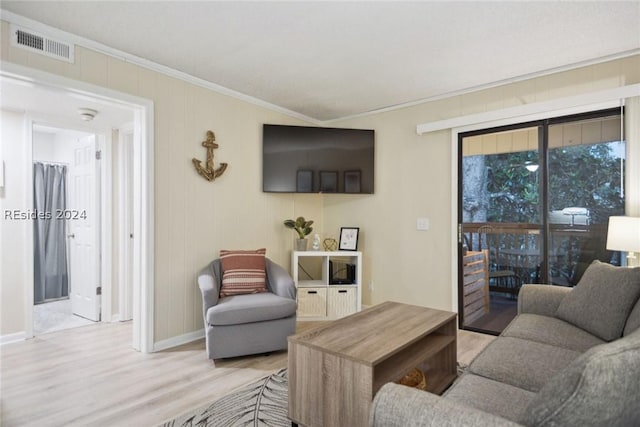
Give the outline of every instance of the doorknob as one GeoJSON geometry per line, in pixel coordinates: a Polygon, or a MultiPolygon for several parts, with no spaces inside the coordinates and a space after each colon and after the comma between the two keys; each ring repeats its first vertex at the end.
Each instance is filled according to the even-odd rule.
{"type": "Polygon", "coordinates": [[[75,238],[75,234],[71,234],[67,235],[67,237],[71,238],[75,238]]]}

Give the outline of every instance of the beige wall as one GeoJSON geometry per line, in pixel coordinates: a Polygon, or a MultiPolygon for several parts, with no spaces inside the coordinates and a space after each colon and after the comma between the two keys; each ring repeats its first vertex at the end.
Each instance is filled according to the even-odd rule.
{"type": "Polygon", "coordinates": [[[24,180],[23,176],[31,172],[31,160],[26,158],[23,152],[25,120],[24,114],[4,110],[0,110],[1,125],[0,129],[2,161],[5,163],[4,188],[0,190],[0,211],[2,215],[0,225],[1,255],[0,276],[0,336],[19,334],[25,330],[23,325],[24,321],[25,293],[22,282],[25,267],[23,262],[27,248],[25,244],[25,226],[32,226],[31,221],[11,219],[13,215],[7,217],[6,211],[23,210],[26,201],[24,180]]]}
{"type": "MultiPolygon", "coordinates": [[[[364,281],[366,286],[373,280],[373,293],[365,286],[363,290],[364,304],[374,304],[387,300],[391,300],[448,309],[453,307],[451,278],[452,228],[452,200],[456,195],[451,193],[451,131],[439,131],[417,136],[415,125],[461,116],[571,96],[640,82],[640,55],[630,58],[587,67],[385,113],[331,123],[338,126],[376,129],[376,183],[375,194],[371,196],[326,196],[324,206],[324,220],[326,229],[337,229],[341,226],[359,226],[363,237],[360,245],[364,258],[364,281]],[[417,217],[427,217],[430,221],[430,230],[416,231],[417,217]]],[[[640,183],[636,183],[634,192],[639,192],[640,183]]],[[[632,142],[640,147],[640,139],[632,142]]]]}
{"type": "MultiPolygon", "coordinates": [[[[294,235],[281,224],[283,220],[300,214],[315,220],[322,230],[322,200],[320,195],[270,195],[261,192],[261,127],[263,123],[288,124],[307,124],[301,121],[122,61],[78,46],[74,65],[11,48],[8,24],[2,21],[2,60],[153,100],[155,110],[155,254],[155,342],[198,330],[203,327],[200,295],[195,283],[195,273],[217,255],[220,249],[266,247],[268,256],[288,268],[294,235]],[[223,177],[210,184],[194,172],[191,157],[205,159],[205,150],[200,144],[207,130],[214,130],[219,147],[214,161],[230,163],[223,177]]],[[[15,265],[16,274],[8,281],[3,280],[1,306],[3,318],[0,336],[25,330],[23,307],[24,284],[19,272],[23,265],[15,265]]],[[[12,157],[12,153],[3,153],[6,163],[28,161],[12,157]]],[[[4,277],[8,254],[3,252],[2,266],[4,277]]],[[[6,171],[16,171],[13,165],[6,171]]]]}
{"type": "MultiPolygon", "coordinates": [[[[357,226],[361,228],[359,248],[364,252],[364,276],[366,285],[373,281],[373,292],[364,287],[364,304],[393,300],[447,309],[452,307],[450,278],[451,224],[451,135],[447,130],[416,136],[415,126],[420,123],[547,100],[640,81],[640,59],[636,57],[549,76],[386,113],[333,123],[332,126],[376,129],[376,194],[364,196],[334,195],[284,195],[264,194],[261,190],[261,127],[262,123],[305,124],[300,121],[83,48],[76,48],[76,64],[68,64],[9,47],[8,24],[2,22],[2,60],[16,63],[153,100],[155,111],[155,342],[202,329],[201,301],[195,283],[195,273],[223,248],[251,248],[264,246],[274,260],[288,267],[294,234],[283,227],[282,220],[300,215],[316,221],[315,229],[323,235],[337,236],[340,226],[357,226]],[[204,149],[199,145],[208,129],[214,130],[219,146],[215,160],[230,163],[227,172],[214,183],[206,182],[195,173],[190,161],[192,157],[204,158],[204,149]],[[425,232],[416,231],[416,217],[430,218],[430,229],[425,232]]],[[[1,334],[22,330],[21,312],[10,315],[11,328],[2,324],[1,334]]],[[[18,307],[18,302],[4,298],[5,286],[3,281],[2,309],[18,307]]]]}

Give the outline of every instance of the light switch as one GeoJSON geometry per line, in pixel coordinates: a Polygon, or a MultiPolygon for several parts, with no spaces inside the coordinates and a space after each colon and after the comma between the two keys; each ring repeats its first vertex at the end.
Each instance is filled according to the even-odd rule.
{"type": "Polygon", "coordinates": [[[417,230],[422,230],[420,231],[428,230],[429,228],[429,219],[427,218],[418,218],[417,221],[417,230]]]}

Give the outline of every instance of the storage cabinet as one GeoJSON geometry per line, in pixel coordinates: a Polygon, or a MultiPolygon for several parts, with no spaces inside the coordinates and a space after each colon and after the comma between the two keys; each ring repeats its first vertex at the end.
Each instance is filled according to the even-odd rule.
{"type": "Polygon", "coordinates": [[[362,258],[361,252],[343,251],[326,252],[314,251],[294,251],[292,257],[292,277],[297,288],[298,307],[297,314],[299,320],[316,320],[337,319],[361,310],[362,258]]]}

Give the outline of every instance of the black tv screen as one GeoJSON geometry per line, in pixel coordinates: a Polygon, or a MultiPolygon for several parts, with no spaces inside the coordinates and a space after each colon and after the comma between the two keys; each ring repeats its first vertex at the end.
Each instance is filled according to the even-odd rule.
{"type": "Polygon", "coordinates": [[[263,129],[263,192],[334,193],[373,194],[374,190],[374,130],[368,130],[276,125],[264,124],[263,129]]]}

